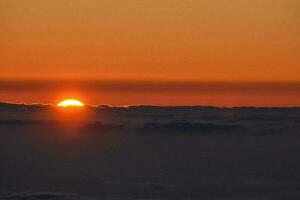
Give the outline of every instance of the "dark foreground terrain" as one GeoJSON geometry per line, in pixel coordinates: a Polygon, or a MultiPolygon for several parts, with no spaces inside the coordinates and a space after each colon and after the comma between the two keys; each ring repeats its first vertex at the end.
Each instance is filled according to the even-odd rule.
{"type": "Polygon", "coordinates": [[[53,106],[41,105],[18,105],[1,103],[0,108],[0,199],[15,200],[29,200],[52,199],[56,200],[93,199],[200,199],[208,200],[230,199],[300,199],[300,108],[226,108],[204,107],[162,107],[142,106],[118,108],[105,106],[87,107],[80,110],[62,110],[53,106]]]}

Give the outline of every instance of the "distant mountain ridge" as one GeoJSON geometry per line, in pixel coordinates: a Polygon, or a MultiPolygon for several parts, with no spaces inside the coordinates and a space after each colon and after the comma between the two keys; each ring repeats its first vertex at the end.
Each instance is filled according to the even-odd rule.
{"type": "MultiPolygon", "coordinates": [[[[135,123],[139,121],[154,122],[162,120],[166,120],[169,122],[175,120],[183,121],[181,120],[196,121],[207,120],[244,121],[257,121],[261,120],[284,121],[300,121],[300,107],[276,107],[278,108],[270,107],[225,107],[203,106],[157,106],[145,105],[116,107],[107,105],[95,105],[97,106],[86,105],[85,109],[82,113],[88,114],[85,119],[91,120],[96,119],[114,119],[118,118],[122,121],[131,120],[135,123]]],[[[52,120],[52,119],[56,120],[58,108],[54,105],[46,104],[22,104],[6,103],[2,102],[0,105],[0,120],[12,119],[13,120],[17,119],[52,120]]]]}

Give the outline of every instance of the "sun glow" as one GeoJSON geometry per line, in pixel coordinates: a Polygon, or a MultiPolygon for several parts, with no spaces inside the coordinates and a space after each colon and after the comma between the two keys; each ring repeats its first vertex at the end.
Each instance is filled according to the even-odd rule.
{"type": "Polygon", "coordinates": [[[62,101],[57,104],[58,107],[83,107],[84,105],[85,104],[80,101],[76,99],[66,99],[62,101]]]}

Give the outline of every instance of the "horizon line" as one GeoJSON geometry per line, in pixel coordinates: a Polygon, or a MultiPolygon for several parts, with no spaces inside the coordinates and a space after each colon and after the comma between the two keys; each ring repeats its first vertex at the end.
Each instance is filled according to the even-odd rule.
{"type": "MultiPolygon", "coordinates": [[[[117,106],[106,104],[95,104],[97,105],[89,104],[88,103],[83,106],[87,107],[96,108],[102,107],[117,108],[121,108],[140,107],[162,107],[169,108],[184,107],[191,108],[189,107],[209,108],[227,109],[244,108],[263,109],[300,109],[300,106],[250,106],[252,105],[246,106],[226,106],[206,105],[157,105],[145,104],[141,104],[123,105],[117,106]]],[[[50,103],[32,103],[18,102],[0,101],[0,108],[1,110],[1,105],[5,104],[9,105],[22,106],[49,106],[53,107],[58,108],[58,106],[54,104],[50,103]]]]}

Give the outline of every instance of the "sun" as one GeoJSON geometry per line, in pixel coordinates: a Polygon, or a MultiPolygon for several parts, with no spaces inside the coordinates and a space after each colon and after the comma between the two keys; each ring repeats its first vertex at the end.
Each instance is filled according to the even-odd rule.
{"type": "Polygon", "coordinates": [[[57,104],[58,107],[82,107],[84,106],[84,102],[83,104],[80,100],[74,99],[66,99],[62,101],[57,104]]]}

